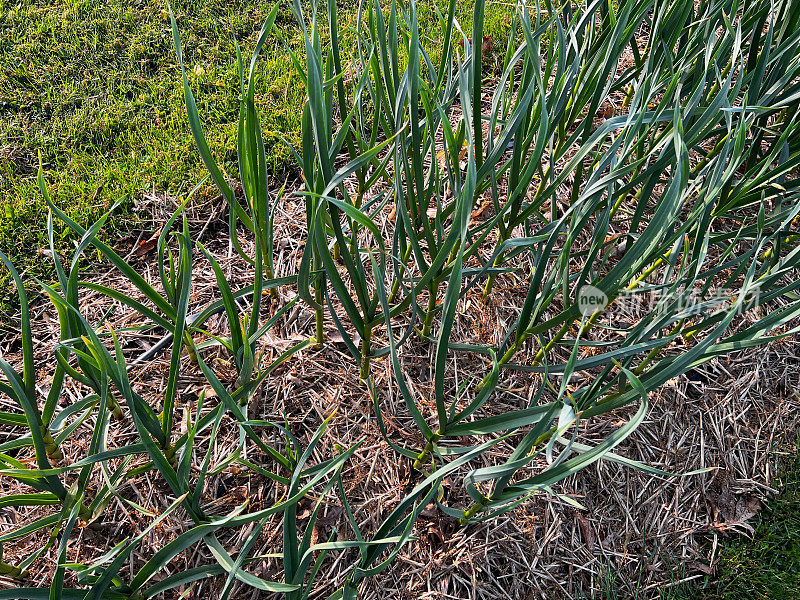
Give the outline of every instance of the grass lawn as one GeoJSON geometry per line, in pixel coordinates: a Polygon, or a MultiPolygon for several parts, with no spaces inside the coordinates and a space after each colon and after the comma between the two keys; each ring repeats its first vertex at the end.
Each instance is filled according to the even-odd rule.
{"type": "MultiPolygon", "coordinates": [[[[151,190],[176,194],[190,190],[205,174],[188,127],[165,0],[110,0],[101,4],[92,0],[28,1],[0,4],[0,21],[4,42],[0,47],[0,194],[3,206],[0,228],[0,247],[17,265],[19,270],[28,269],[32,275],[48,276],[49,262],[40,250],[46,247],[46,211],[35,181],[40,155],[53,200],[81,224],[91,223],[120,198],[128,198],[104,230],[105,236],[124,229],[135,219],[132,200],[151,190]]],[[[186,52],[187,67],[210,144],[232,179],[235,175],[235,138],[239,106],[234,34],[246,57],[272,4],[253,1],[198,0],[173,4],[186,52]]],[[[262,53],[258,100],[273,177],[279,177],[294,168],[290,152],[279,136],[292,143],[298,142],[304,92],[282,43],[273,35],[262,53]]],[[[299,35],[287,3],[276,21],[286,42],[300,50],[299,35]]],[[[499,33],[508,27],[506,4],[493,4],[487,12],[487,33],[499,33]]],[[[432,2],[420,2],[420,22],[429,36],[441,35],[432,2]]],[[[338,9],[352,28],[341,32],[353,46],[356,3],[345,0],[338,9]]],[[[5,271],[0,276],[0,308],[6,306],[12,291],[5,271]]],[[[464,30],[470,26],[471,8],[460,7],[464,30]]]]}
{"type": "MultiPolygon", "coordinates": [[[[672,577],[675,585],[660,590],[657,597],[661,600],[793,600],[800,597],[800,459],[796,447],[790,450],[795,455],[778,463],[779,473],[774,482],[781,492],[772,499],[752,522],[754,533],[750,536],[732,532],[718,540],[715,571],[712,575],[680,583],[689,574],[681,564],[675,564],[672,577]]],[[[620,600],[624,598],[653,598],[643,591],[637,582],[623,580],[610,569],[601,596],[603,600],[620,600]]]]}
{"type": "Polygon", "coordinates": [[[800,458],[794,457],[784,469],[777,481],[781,493],[767,505],[758,518],[752,538],[737,536],[722,540],[717,573],[713,579],[706,582],[700,589],[687,592],[682,598],[701,598],[705,600],[791,600],[800,597],[800,458]]]}
{"type": "MultiPolygon", "coordinates": [[[[53,199],[80,223],[92,222],[120,197],[130,198],[110,228],[125,226],[130,215],[131,199],[151,189],[176,193],[197,182],[204,175],[187,124],[165,2],[114,0],[104,4],[88,1],[6,3],[0,11],[5,42],[0,49],[0,195],[3,199],[4,215],[0,229],[0,248],[21,266],[40,276],[49,267],[38,251],[46,246],[45,209],[35,181],[39,152],[53,199]]],[[[257,32],[268,5],[254,2],[212,2],[180,3],[176,8],[190,59],[191,79],[204,115],[210,144],[227,159],[233,159],[238,105],[236,93],[237,79],[232,31],[246,45],[257,32]]],[[[262,100],[265,120],[270,131],[282,131],[291,141],[299,127],[298,107],[304,93],[295,85],[291,66],[283,53],[267,52],[264,68],[265,73],[262,100]]],[[[271,157],[276,164],[284,165],[289,154],[275,135],[268,135],[271,157]]]]}

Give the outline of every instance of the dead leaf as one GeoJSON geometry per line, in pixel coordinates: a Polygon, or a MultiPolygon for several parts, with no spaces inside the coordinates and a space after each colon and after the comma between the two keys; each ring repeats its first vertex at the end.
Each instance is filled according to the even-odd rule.
{"type": "MultiPolygon", "coordinates": [[[[489,36],[482,36],[482,55],[485,57],[491,53],[493,49],[493,39],[489,36]]],[[[458,41],[458,45],[462,48],[464,47],[464,43],[463,39],[458,41]]],[[[472,38],[468,38],[469,43],[472,44],[472,38]]]]}
{"type": "Polygon", "coordinates": [[[140,258],[145,256],[152,251],[156,249],[161,232],[160,228],[159,230],[155,232],[147,239],[140,242],[134,251],[134,255],[140,258]]]}
{"type": "Polygon", "coordinates": [[[474,220],[481,216],[484,211],[492,205],[492,200],[485,200],[477,210],[473,211],[470,218],[474,220]]]}
{"type": "Polygon", "coordinates": [[[591,550],[593,550],[595,545],[596,537],[594,530],[590,522],[582,516],[578,516],[578,523],[581,529],[582,534],[587,547],[591,550]]]}
{"type": "Polygon", "coordinates": [[[737,497],[732,490],[731,483],[732,479],[730,475],[719,470],[710,484],[706,498],[711,506],[713,518],[711,528],[721,532],[732,530],[745,531],[752,534],[755,529],[746,522],[757,515],[761,507],[758,499],[750,495],[737,497]]]}
{"type": "Polygon", "coordinates": [[[343,507],[334,505],[329,505],[324,514],[319,514],[317,521],[318,526],[324,528],[331,527],[337,523],[343,513],[343,507]]]}
{"type": "Polygon", "coordinates": [[[714,572],[714,568],[698,561],[689,561],[686,565],[690,571],[699,571],[705,574],[709,575],[714,572]]]}

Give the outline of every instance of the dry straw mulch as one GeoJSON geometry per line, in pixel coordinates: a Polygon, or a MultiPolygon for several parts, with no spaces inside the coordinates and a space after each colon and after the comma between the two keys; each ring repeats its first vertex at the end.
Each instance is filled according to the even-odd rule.
{"type": "MultiPolygon", "coordinates": [[[[535,496],[506,517],[461,529],[430,506],[416,525],[416,539],[405,547],[391,567],[362,586],[361,598],[582,598],[613,588],[621,597],[656,597],[661,588],[713,573],[719,536],[748,535],[750,520],[770,493],[777,458],[792,451],[798,413],[796,340],[791,339],[710,362],[654,392],[648,420],[617,450],[618,454],[679,474],[711,467],[709,472],[681,477],[655,476],[603,461],[562,482],[553,490],[586,506],[582,511],[552,496],[535,496]]],[[[331,457],[339,446],[364,441],[344,471],[344,483],[357,520],[365,530],[374,529],[414,482],[409,464],[394,453],[378,432],[369,393],[358,379],[358,368],[328,322],[329,343],[321,351],[304,350],[282,365],[256,393],[250,405],[250,417],[288,423],[296,437],[306,438],[337,409],[316,458],[331,457]]],[[[150,473],[125,482],[99,522],[74,532],[67,560],[91,563],[121,540],[139,534],[153,519],[135,509],[131,501],[158,515],[172,500],[167,486],[150,473]]],[[[212,512],[223,515],[248,500],[255,511],[279,499],[282,489],[241,467],[234,466],[210,478],[205,493],[212,512]]],[[[489,303],[469,294],[463,305],[457,339],[489,342],[502,332],[519,290],[512,277],[501,279],[489,303]]],[[[188,210],[194,233],[217,256],[230,278],[244,285],[252,275],[227,247],[223,201],[210,196],[193,201],[188,210]]],[[[87,317],[97,320],[102,316],[122,335],[128,357],[137,357],[160,337],[160,332],[125,331],[140,324],[139,318],[107,298],[90,293],[81,299],[87,317]]],[[[302,201],[284,197],[276,218],[276,276],[294,273],[305,234],[302,201]]],[[[394,385],[389,362],[381,358],[373,363],[373,374],[390,435],[411,445],[421,443],[394,385]]],[[[125,243],[149,280],[157,279],[146,241],[177,203],[171,198],[149,194],[137,208],[153,221],[125,243]]],[[[272,358],[313,331],[313,313],[299,303],[262,341],[265,353],[272,358]]],[[[402,348],[402,360],[417,395],[423,399],[432,380],[430,346],[411,341],[402,348]]],[[[523,405],[541,385],[540,376],[507,372],[492,409],[497,411],[523,405]]],[[[161,355],[132,371],[132,383],[155,408],[167,377],[168,357],[161,355]]],[[[178,510],[153,531],[131,558],[132,571],[191,523],[178,510]]],[[[34,309],[39,364],[49,365],[58,322],[51,307],[40,301],[34,309]]],[[[184,359],[178,408],[181,423],[193,412],[205,380],[184,359]]],[[[324,598],[342,582],[354,554],[331,555],[324,565],[314,597],[324,598]]],[[[198,458],[212,445],[212,465],[225,459],[238,442],[237,426],[226,419],[217,439],[196,439],[198,458]]],[[[340,537],[351,537],[338,498],[330,496],[314,535],[322,541],[336,531],[340,537]]],[[[582,441],[600,440],[629,416],[629,409],[582,424],[582,441]]],[[[10,531],[54,509],[41,507],[24,510],[0,508],[0,532],[10,531]]],[[[191,310],[198,310],[216,297],[211,269],[197,268],[191,310]]],[[[449,376],[454,385],[487,367],[480,357],[456,353],[449,376]]],[[[14,562],[44,544],[43,535],[32,535],[4,547],[4,560],[14,562]]],[[[65,465],[86,455],[92,429],[84,425],[65,446],[65,465]]],[[[279,519],[268,523],[253,553],[279,552],[282,531],[279,519]]],[[[34,564],[28,585],[47,585],[54,571],[54,550],[34,564]]],[[[200,545],[179,556],[170,567],[178,571],[214,561],[200,545]]],[[[124,279],[100,264],[84,276],[133,293],[124,279]]],[[[113,423],[110,447],[131,443],[137,437],[131,421],[113,423]]],[[[266,559],[249,567],[255,575],[274,580],[282,578],[281,563],[266,559]]],[[[250,529],[220,533],[221,542],[233,553],[251,533],[250,529]]],[[[205,358],[222,377],[234,377],[226,356],[212,350],[205,358]]],[[[208,579],[188,591],[188,598],[213,597],[222,582],[208,579]]],[[[458,473],[444,483],[447,500],[456,506],[463,497],[458,473]]],[[[8,359],[19,358],[12,331],[2,340],[2,354],[8,359]]],[[[295,294],[286,288],[265,310],[265,317],[295,294]]],[[[24,486],[2,477],[1,494],[22,492],[24,486]]],[[[241,586],[232,598],[261,598],[263,593],[241,586]]],[[[209,322],[210,331],[225,332],[224,314],[209,322]]],[[[82,390],[72,385],[61,405],[80,397],[82,390]]],[[[502,445],[480,459],[489,463],[503,453],[502,445]]],[[[0,432],[0,442],[20,434],[7,428],[0,432]]],[[[274,432],[263,431],[272,444],[283,444],[274,432]]],[[[251,450],[246,458],[257,463],[266,459],[251,450]]],[[[307,500],[299,512],[301,522],[308,517],[307,500]]],[[[0,410],[11,410],[7,398],[0,398],[0,410]]],[[[41,384],[45,390],[50,373],[43,369],[41,384]]],[[[93,480],[95,488],[104,482],[96,469],[93,480]]],[[[11,580],[0,580],[0,588],[16,585],[11,580]]],[[[131,465],[146,462],[138,456],[131,465]]]]}

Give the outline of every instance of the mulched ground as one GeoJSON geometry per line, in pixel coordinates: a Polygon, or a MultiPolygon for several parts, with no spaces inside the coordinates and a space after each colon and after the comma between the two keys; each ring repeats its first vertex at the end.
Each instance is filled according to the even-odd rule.
{"type": "MultiPolygon", "coordinates": [[[[792,451],[800,405],[795,391],[798,375],[797,340],[790,339],[707,363],[653,393],[648,418],[616,451],[622,455],[679,474],[714,467],[704,474],[664,478],[603,461],[560,483],[553,491],[588,507],[581,512],[562,499],[536,495],[507,517],[462,529],[432,508],[417,522],[416,535],[387,570],[364,584],[362,598],[581,598],[611,587],[623,596],[656,597],[663,587],[702,577],[714,571],[716,543],[720,536],[748,534],[748,522],[770,494],[776,456],[792,451]]],[[[320,459],[336,454],[334,443],[345,446],[364,440],[344,471],[344,484],[361,528],[374,529],[409,488],[412,476],[408,462],[399,458],[378,433],[369,392],[358,379],[358,369],[330,321],[325,324],[330,342],[320,351],[305,349],[280,367],[253,396],[250,417],[281,422],[285,416],[294,434],[303,440],[337,409],[316,456],[320,459]]],[[[152,520],[124,500],[159,514],[171,501],[169,490],[157,476],[146,474],[123,483],[99,523],[75,531],[67,560],[91,563],[124,538],[138,535],[152,520]]],[[[455,338],[459,341],[497,342],[525,290],[524,279],[510,275],[499,278],[496,292],[484,303],[477,292],[463,299],[455,338]]],[[[211,478],[205,492],[212,513],[225,514],[249,499],[253,511],[279,500],[281,488],[236,464],[211,478]]],[[[224,206],[219,198],[211,196],[196,199],[188,209],[194,235],[215,254],[235,287],[251,281],[250,271],[228,247],[224,206]]],[[[285,196],[276,214],[276,276],[294,274],[305,234],[303,201],[285,196]]],[[[141,324],[139,318],[107,298],[89,292],[81,299],[86,316],[97,321],[103,315],[121,336],[129,360],[139,355],[161,335],[127,330],[141,324]]],[[[377,359],[371,367],[390,434],[412,447],[422,442],[395,386],[388,359],[377,359]]],[[[145,242],[176,206],[175,198],[149,194],[137,208],[152,221],[142,223],[142,233],[120,243],[151,282],[158,277],[145,242]]],[[[271,359],[313,332],[313,313],[300,303],[263,338],[262,349],[271,359]]],[[[401,349],[401,359],[421,405],[432,415],[432,347],[412,340],[401,349]]],[[[540,375],[504,372],[501,391],[486,409],[495,413],[523,406],[541,385],[540,375]]],[[[36,302],[34,323],[42,389],[46,391],[58,319],[50,306],[36,302]]],[[[130,373],[135,388],[156,408],[167,378],[168,356],[160,355],[130,373]]],[[[132,572],[189,524],[177,510],[149,535],[131,558],[132,572]]],[[[183,361],[176,420],[182,428],[206,382],[186,357],[183,361]]],[[[353,553],[331,555],[323,565],[313,597],[324,598],[342,582],[353,553]]],[[[226,459],[238,441],[237,428],[226,418],[217,439],[197,438],[198,463],[211,443],[213,465],[226,459]]],[[[314,535],[322,541],[336,530],[341,538],[351,536],[337,498],[330,494],[314,535]]],[[[602,439],[629,417],[630,408],[582,424],[580,439],[587,443],[602,439]]],[[[453,388],[472,374],[485,372],[487,363],[476,355],[454,354],[448,380],[453,388]]],[[[0,534],[54,511],[52,506],[27,509],[0,509],[0,534]]],[[[211,269],[197,268],[191,305],[195,312],[217,296],[211,269]]],[[[42,545],[43,536],[32,535],[4,546],[3,560],[13,563],[42,545]]],[[[266,554],[281,549],[281,522],[277,519],[267,523],[253,554],[266,554]]],[[[83,425],[65,445],[64,465],[85,456],[92,429],[83,425]]],[[[83,277],[136,294],[125,280],[100,263],[83,277]]],[[[34,564],[28,585],[47,585],[53,573],[55,556],[52,550],[34,564]]],[[[205,548],[196,547],[174,560],[170,568],[180,570],[214,562],[205,548]]],[[[127,444],[137,437],[131,420],[112,423],[110,448],[127,444]]],[[[212,348],[203,356],[225,382],[235,376],[226,356],[212,348]]],[[[281,563],[267,558],[250,566],[251,572],[267,579],[281,579],[281,563]]],[[[457,472],[445,483],[448,502],[455,506],[465,499],[457,472]]],[[[185,598],[213,597],[224,581],[199,582],[185,598]]],[[[232,552],[243,544],[250,530],[220,533],[220,541],[232,552]]],[[[295,296],[288,288],[264,308],[264,319],[295,296]]],[[[0,347],[6,360],[18,359],[14,336],[6,336],[0,347]]],[[[510,448],[500,444],[476,462],[491,464],[510,448]]],[[[22,492],[24,487],[7,478],[0,479],[2,494],[22,492]]],[[[210,332],[225,333],[224,314],[208,322],[210,332]]],[[[72,384],[61,404],[80,398],[83,390],[72,384]]],[[[242,586],[232,597],[268,597],[242,586]]],[[[0,443],[19,434],[8,427],[0,432],[0,443]]],[[[248,460],[268,465],[259,453],[248,450],[248,460]]],[[[301,522],[309,516],[307,501],[298,513],[301,522]]],[[[264,430],[268,442],[282,444],[274,434],[264,430]]],[[[0,410],[12,409],[7,398],[0,398],[0,410]]],[[[378,330],[375,344],[381,345],[386,332],[378,330]]],[[[15,586],[12,580],[0,580],[0,587],[15,586]]],[[[103,485],[97,469],[92,484],[103,485]]],[[[390,226],[391,213],[386,215],[382,225],[390,226]]]]}

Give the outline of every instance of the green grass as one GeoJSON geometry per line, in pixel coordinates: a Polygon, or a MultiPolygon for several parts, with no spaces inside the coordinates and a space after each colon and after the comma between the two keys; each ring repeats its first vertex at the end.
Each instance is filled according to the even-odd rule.
{"type": "MultiPolygon", "coordinates": [[[[734,533],[720,538],[715,573],[702,579],[681,583],[676,583],[690,574],[679,564],[672,564],[674,585],[660,591],[658,597],[662,600],[793,600],[800,597],[800,456],[794,448],[792,457],[779,465],[780,473],[774,483],[781,492],[768,503],[753,522],[754,532],[751,537],[734,533]]],[[[604,600],[651,597],[641,591],[642,586],[635,581],[630,581],[622,577],[609,567],[600,596],[604,600]]]]}
{"type": "MultiPolygon", "coordinates": [[[[206,174],[190,135],[165,0],[111,0],[101,3],[88,0],[0,2],[0,26],[4,41],[0,48],[0,243],[0,249],[29,274],[48,277],[52,266],[39,252],[46,247],[46,208],[35,183],[39,152],[54,202],[83,226],[93,222],[119,198],[129,197],[103,232],[105,236],[121,235],[134,220],[132,200],[149,191],[177,193],[190,189],[206,174]]],[[[234,33],[247,57],[271,4],[257,1],[192,0],[173,3],[186,47],[187,67],[210,144],[230,179],[236,179],[235,156],[238,109],[238,77],[235,62],[234,33]]],[[[261,115],[269,166],[275,182],[295,167],[289,151],[278,135],[298,144],[305,89],[300,85],[288,55],[273,37],[262,52],[256,98],[261,115]]],[[[281,8],[276,23],[280,32],[298,51],[303,47],[288,4],[281,8]]],[[[487,14],[487,31],[491,34],[507,29],[506,4],[493,4],[487,14]]],[[[431,1],[419,10],[424,35],[439,36],[431,1]]],[[[6,273],[0,274],[0,310],[14,294],[6,273]]],[[[348,27],[353,24],[357,3],[345,2],[339,11],[348,27]]],[[[464,30],[471,25],[470,7],[460,8],[464,30]]],[[[353,34],[344,30],[346,44],[353,45],[353,34]]]]}
{"type": "Polygon", "coordinates": [[[779,495],[767,504],[757,521],[752,538],[737,536],[722,541],[717,572],[714,577],[683,597],[707,600],[791,600],[800,597],[800,456],[795,455],[778,477],[777,486],[781,491],[779,495]]]}
{"type": "MultiPolygon", "coordinates": [[[[41,153],[54,201],[81,223],[90,223],[120,197],[134,198],[149,189],[174,192],[199,180],[203,173],[188,127],[164,1],[152,0],[137,2],[115,0],[101,5],[94,2],[27,2],[0,8],[0,23],[6,41],[0,50],[0,148],[5,149],[0,164],[0,195],[4,200],[4,215],[0,229],[0,249],[40,274],[48,262],[38,258],[38,249],[46,246],[44,237],[46,210],[36,185],[37,153],[41,153]]],[[[238,107],[232,31],[245,43],[256,34],[267,8],[259,2],[202,2],[178,4],[179,13],[191,53],[192,83],[202,104],[211,145],[225,154],[233,151],[238,107]]],[[[295,107],[302,102],[302,91],[292,84],[291,66],[283,54],[266,58],[267,78],[261,96],[268,130],[286,132],[290,139],[300,127],[295,107]]],[[[267,136],[273,163],[285,163],[288,153],[274,134],[267,136]]],[[[131,202],[126,203],[115,226],[128,222],[131,202]]]]}

